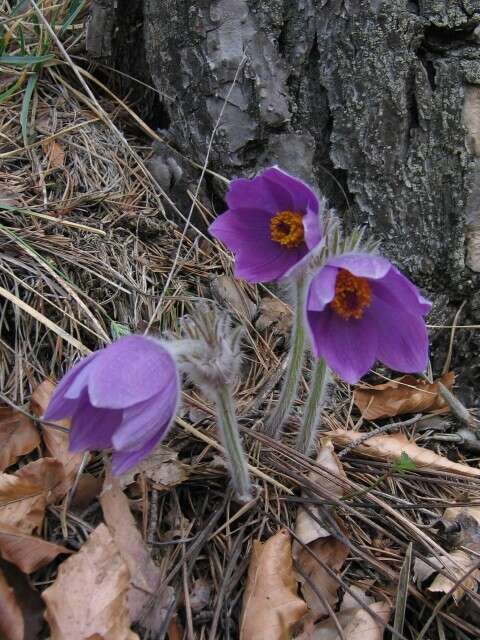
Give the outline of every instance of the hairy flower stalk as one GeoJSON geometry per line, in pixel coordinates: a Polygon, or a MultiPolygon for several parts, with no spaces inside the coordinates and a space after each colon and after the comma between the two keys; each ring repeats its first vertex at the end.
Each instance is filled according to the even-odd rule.
{"type": "Polygon", "coordinates": [[[218,387],[214,393],[214,398],[216,406],[217,418],[217,424],[221,438],[226,454],[232,479],[238,498],[243,502],[248,501],[251,497],[251,484],[245,455],[239,433],[230,385],[225,384],[218,387]]]}
{"type": "Polygon", "coordinates": [[[322,358],[315,362],[315,366],[301,427],[298,433],[296,443],[296,448],[307,456],[313,451],[316,444],[318,430],[321,418],[321,414],[325,404],[327,390],[329,382],[329,371],[324,359],[322,358]]]}
{"type": "Polygon", "coordinates": [[[282,427],[289,415],[296,396],[298,385],[304,359],[305,343],[304,316],[304,309],[306,289],[306,279],[304,275],[300,275],[295,283],[296,296],[294,318],[292,330],[290,351],[288,358],[288,365],[279,399],[274,411],[265,424],[265,433],[276,439],[280,439],[282,427]]]}
{"type": "Polygon", "coordinates": [[[192,381],[216,403],[217,425],[224,449],[232,480],[238,499],[244,502],[251,498],[251,485],[246,457],[243,449],[236,417],[231,387],[238,377],[240,362],[240,342],[242,335],[241,327],[232,330],[227,313],[218,312],[213,308],[205,304],[197,305],[195,313],[191,317],[183,318],[183,332],[188,348],[177,356],[180,364],[192,381]]]}

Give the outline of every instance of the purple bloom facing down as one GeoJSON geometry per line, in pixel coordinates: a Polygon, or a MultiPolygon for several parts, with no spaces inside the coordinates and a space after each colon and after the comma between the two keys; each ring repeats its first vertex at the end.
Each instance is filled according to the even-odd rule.
{"type": "Polygon", "coordinates": [[[428,354],[428,336],[423,316],[429,312],[431,304],[422,297],[414,285],[384,258],[374,255],[357,253],[340,255],[329,259],[313,278],[309,286],[306,303],[306,322],[315,356],[324,358],[329,367],[349,383],[355,383],[371,368],[377,359],[392,369],[407,373],[420,372],[426,367],[428,354]]]}
{"type": "Polygon", "coordinates": [[[72,422],[69,447],[71,451],[78,451],[109,448],[113,449],[112,466],[114,475],[123,473],[144,458],[166,435],[175,416],[180,394],[180,384],[176,363],[166,348],[152,338],[133,335],[124,337],[79,362],[58,384],[44,416],[47,421],[68,417],[72,422]]]}
{"type": "Polygon", "coordinates": [[[321,239],[319,216],[320,203],[313,191],[304,183],[276,167],[272,167],[264,171],[252,180],[242,179],[232,180],[226,198],[229,209],[217,218],[209,228],[211,235],[220,240],[235,254],[235,276],[251,282],[265,282],[279,279],[307,254],[321,239]]]}

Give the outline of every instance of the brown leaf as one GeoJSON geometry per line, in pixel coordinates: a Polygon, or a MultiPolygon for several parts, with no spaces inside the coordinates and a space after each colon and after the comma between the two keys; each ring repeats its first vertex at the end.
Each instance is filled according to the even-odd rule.
{"type": "Polygon", "coordinates": [[[0,524],[0,555],[5,559],[15,565],[25,573],[29,574],[35,571],[39,568],[49,563],[60,554],[70,554],[73,552],[62,546],[54,544],[37,537],[23,533],[15,527],[4,524],[0,524]]]}
{"type": "Polygon", "coordinates": [[[44,153],[48,160],[48,170],[63,168],[65,160],[65,153],[62,147],[54,140],[47,140],[42,143],[42,149],[44,153]]]}
{"type": "Polygon", "coordinates": [[[62,464],[54,458],[45,457],[36,461],[28,463],[16,472],[15,476],[22,479],[37,485],[41,488],[46,497],[47,504],[51,504],[62,498],[66,494],[65,483],[65,473],[62,464]]]}
{"type": "Polygon", "coordinates": [[[240,318],[246,319],[251,321],[256,313],[256,306],[246,292],[243,285],[236,279],[230,276],[225,275],[221,275],[212,280],[210,286],[212,294],[216,301],[240,318]]]}
{"type": "Polygon", "coordinates": [[[50,640],[138,640],[138,636],[131,632],[127,601],[130,576],[128,568],[120,552],[107,527],[101,523],[93,532],[77,554],[69,558],[61,564],[54,584],[44,591],[42,595],[47,607],[45,616],[50,626],[50,640]]]}
{"type": "MultiPolygon", "coordinates": [[[[382,640],[384,636],[384,628],[389,619],[391,612],[391,608],[388,604],[381,602],[377,602],[369,605],[371,609],[381,617],[383,624],[378,623],[365,609],[358,607],[344,610],[337,614],[337,619],[343,630],[345,640],[382,640]]],[[[339,638],[337,629],[332,619],[330,619],[316,625],[313,633],[303,636],[301,640],[336,640],[339,638]]]]}
{"type": "MultiPolygon", "coordinates": [[[[301,584],[302,594],[309,608],[309,615],[315,620],[328,614],[328,608],[315,591],[319,591],[328,605],[334,605],[338,599],[339,582],[329,574],[319,561],[309,552],[312,552],[327,566],[334,571],[339,572],[349,554],[348,547],[342,542],[334,537],[322,524],[321,513],[312,506],[308,511],[302,508],[298,510],[295,534],[299,541],[295,540],[293,544],[293,557],[297,560],[298,570],[298,580],[301,584]]],[[[335,454],[331,440],[327,440],[322,444],[315,463],[332,474],[332,480],[315,471],[309,473],[309,480],[319,485],[335,497],[341,497],[344,492],[341,482],[335,482],[335,478],[345,482],[346,476],[341,463],[335,454]]],[[[344,524],[336,517],[339,528],[344,529],[344,524]]]]}
{"type": "Polygon", "coordinates": [[[290,331],[292,324],[292,312],[290,306],[278,299],[274,298],[263,298],[259,306],[259,314],[255,324],[256,328],[260,331],[270,328],[276,333],[286,334],[290,331]]]}
{"type": "Polygon", "coordinates": [[[40,527],[43,521],[47,500],[43,488],[36,483],[12,474],[0,473],[0,525],[6,524],[7,525],[17,527],[21,532],[29,534],[40,527]]]}
{"type": "MultiPolygon", "coordinates": [[[[398,460],[404,451],[419,469],[424,468],[431,471],[449,472],[474,477],[480,477],[480,469],[469,465],[453,462],[442,456],[437,454],[430,450],[420,447],[414,441],[409,441],[405,435],[399,433],[390,435],[380,434],[370,438],[355,448],[355,451],[372,458],[393,461],[398,460]]],[[[358,439],[362,434],[356,431],[338,429],[328,434],[336,444],[344,446],[358,439]]]]}
{"type": "Polygon", "coordinates": [[[200,611],[205,608],[209,604],[212,592],[212,583],[205,578],[201,577],[194,581],[189,594],[191,609],[196,612],[200,611]]]}
{"type": "Polygon", "coordinates": [[[29,453],[40,444],[40,436],[38,431],[30,419],[19,412],[9,407],[0,407],[0,471],[2,471],[17,461],[20,456],[29,453]]]}
{"type": "Polygon", "coordinates": [[[290,536],[286,530],[281,530],[265,542],[254,541],[246,587],[244,594],[241,621],[240,640],[283,640],[285,634],[307,612],[307,606],[303,600],[296,595],[297,587],[293,571],[290,536]]]}
{"type": "Polygon", "coordinates": [[[159,445],[148,457],[141,461],[129,471],[119,477],[120,484],[123,488],[134,482],[135,477],[142,472],[147,478],[151,480],[158,489],[163,490],[182,483],[189,477],[189,466],[182,463],[178,460],[178,452],[166,446],[159,445]]]}
{"type": "Polygon", "coordinates": [[[103,481],[100,477],[96,477],[89,473],[83,473],[80,477],[78,484],[71,500],[71,506],[81,511],[87,508],[100,493],[103,481]]]}
{"type": "MultiPolygon", "coordinates": [[[[24,634],[21,640],[38,640],[41,636],[41,632],[44,625],[43,613],[44,605],[39,592],[33,587],[29,579],[25,574],[12,564],[0,558],[0,571],[2,571],[9,585],[13,590],[17,602],[20,608],[22,615],[24,627],[24,634]]],[[[4,637],[1,634],[1,621],[0,624],[0,637],[4,637]]]]}
{"type": "MultiPolygon", "coordinates": [[[[354,392],[354,401],[365,419],[372,420],[400,415],[408,413],[421,413],[429,411],[437,411],[448,412],[449,408],[445,401],[439,394],[437,381],[431,384],[422,379],[418,379],[413,376],[404,376],[395,380],[368,388],[357,388],[354,392]]],[[[450,391],[453,387],[455,376],[453,371],[445,374],[439,379],[450,391]]]]}
{"type": "MultiPolygon", "coordinates": [[[[54,428],[47,425],[42,424],[41,430],[43,438],[48,454],[60,462],[64,468],[65,474],[65,489],[67,490],[72,486],[82,461],[82,454],[69,452],[68,447],[68,433],[54,428]]],[[[35,416],[42,417],[46,410],[56,385],[46,379],[36,388],[32,395],[31,402],[31,411],[35,416]]],[[[65,428],[70,428],[70,420],[61,420],[54,423],[65,428]]]]}
{"type": "Polygon", "coordinates": [[[171,604],[173,597],[173,589],[169,587],[161,589],[162,572],[154,563],[137,527],[129,506],[129,502],[119,485],[118,480],[113,479],[109,473],[105,482],[105,489],[100,498],[105,521],[114,540],[129,570],[131,578],[131,583],[127,596],[127,602],[132,622],[139,621],[154,634],[158,633],[164,622],[167,608],[171,604]],[[152,602],[152,597],[155,597],[155,606],[146,609],[147,605],[152,602]]]}
{"type": "Polygon", "coordinates": [[[13,589],[11,588],[2,572],[0,570],[0,637],[3,640],[23,640],[24,636],[24,623],[21,610],[16,600],[13,589]]]}

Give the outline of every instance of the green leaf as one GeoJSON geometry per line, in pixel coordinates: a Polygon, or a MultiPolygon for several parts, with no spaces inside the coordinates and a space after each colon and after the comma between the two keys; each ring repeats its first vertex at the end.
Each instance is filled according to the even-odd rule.
{"type": "Polygon", "coordinates": [[[0,94],[0,105],[4,102],[19,89],[20,89],[23,83],[24,79],[25,78],[19,78],[18,80],[13,83],[13,84],[0,94]]]}
{"type": "Polygon", "coordinates": [[[11,66],[21,66],[19,67],[35,64],[40,64],[48,61],[56,57],[52,54],[34,56],[36,55],[4,55],[0,56],[0,65],[11,66]]]}
{"type": "Polygon", "coordinates": [[[416,466],[413,460],[411,460],[406,452],[402,452],[400,458],[394,461],[392,465],[392,471],[394,472],[411,471],[416,469],[416,466]]]}
{"type": "Polygon", "coordinates": [[[70,4],[69,8],[61,27],[59,34],[63,35],[64,33],[72,23],[81,11],[85,4],[85,0],[72,0],[70,4]]]}
{"type": "Polygon", "coordinates": [[[132,334],[130,330],[127,326],[112,320],[110,326],[110,331],[113,339],[116,340],[121,337],[132,334]]]}
{"type": "Polygon", "coordinates": [[[23,100],[22,105],[20,116],[20,120],[23,140],[25,146],[28,146],[28,118],[31,99],[38,79],[38,74],[36,73],[29,76],[23,100]]]}

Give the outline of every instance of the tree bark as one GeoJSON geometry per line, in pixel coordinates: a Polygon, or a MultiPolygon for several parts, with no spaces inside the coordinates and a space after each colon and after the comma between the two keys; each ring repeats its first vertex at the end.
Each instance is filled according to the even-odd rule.
{"type": "MultiPolygon", "coordinates": [[[[451,323],[453,310],[464,299],[470,300],[464,320],[480,321],[480,294],[478,290],[480,261],[480,0],[181,0],[95,0],[90,34],[101,14],[104,22],[89,45],[91,55],[111,58],[117,68],[153,86],[157,93],[132,82],[127,85],[147,121],[162,130],[177,151],[202,164],[226,95],[231,92],[213,143],[209,167],[229,177],[254,175],[260,168],[275,163],[322,189],[348,226],[361,224],[382,241],[383,251],[436,300],[436,321],[451,323]]],[[[156,151],[168,165],[172,151],[159,145],[156,151]]],[[[220,186],[210,179],[207,186],[212,197],[218,196],[220,186]]],[[[179,155],[174,160],[189,174],[179,155]]]]}

